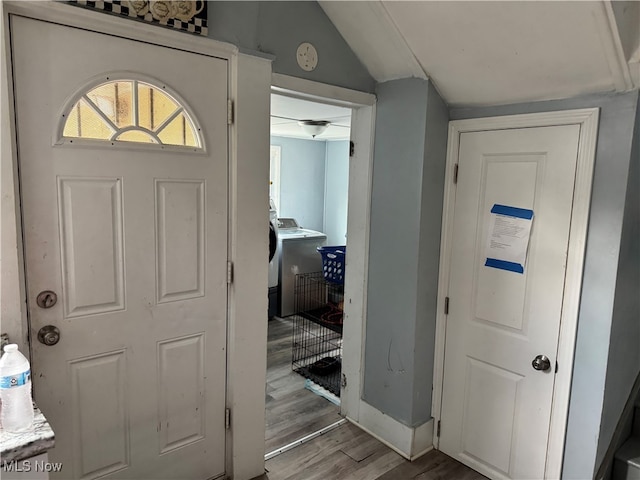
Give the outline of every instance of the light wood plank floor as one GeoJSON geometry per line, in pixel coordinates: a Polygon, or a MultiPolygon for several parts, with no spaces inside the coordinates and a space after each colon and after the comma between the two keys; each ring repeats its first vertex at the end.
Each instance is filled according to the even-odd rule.
{"type": "Polygon", "coordinates": [[[341,419],[338,406],[304,388],[305,379],[291,370],[291,347],[292,325],[291,320],[276,317],[268,323],[267,383],[266,388],[266,428],[265,451],[270,452],[334,423],[341,419]]]}
{"type": "Polygon", "coordinates": [[[286,452],[266,462],[266,473],[253,480],[487,480],[485,477],[435,449],[411,463],[353,424],[347,423],[323,435],[286,452]]]}
{"type": "MultiPolygon", "coordinates": [[[[485,477],[440,452],[434,450],[413,462],[408,461],[356,426],[347,423],[302,445],[277,456],[266,462],[266,473],[254,480],[484,480],[485,477]]],[[[304,378],[291,371],[291,320],[276,318],[269,321],[267,386],[266,393],[266,452],[272,451],[333,423],[340,419],[339,408],[328,401],[304,388],[304,378]]]]}

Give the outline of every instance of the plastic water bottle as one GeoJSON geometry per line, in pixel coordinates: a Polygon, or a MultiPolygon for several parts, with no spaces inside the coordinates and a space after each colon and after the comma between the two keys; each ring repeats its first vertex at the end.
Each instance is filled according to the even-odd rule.
{"type": "Polygon", "coordinates": [[[4,354],[0,359],[0,395],[2,402],[2,408],[0,415],[3,429],[8,432],[18,432],[32,427],[34,417],[31,393],[31,375],[29,361],[18,349],[17,344],[9,344],[4,347],[4,354]]]}

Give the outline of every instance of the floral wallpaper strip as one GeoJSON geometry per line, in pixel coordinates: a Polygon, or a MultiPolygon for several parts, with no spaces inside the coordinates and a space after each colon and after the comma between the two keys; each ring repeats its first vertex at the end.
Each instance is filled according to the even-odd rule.
{"type": "Polygon", "coordinates": [[[203,0],[98,0],[94,1],[86,0],[69,0],[70,4],[102,11],[113,14],[120,15],[163,26],[192,33],[206,36],[208,32],[207,25],[207,1],[203,0]]]}

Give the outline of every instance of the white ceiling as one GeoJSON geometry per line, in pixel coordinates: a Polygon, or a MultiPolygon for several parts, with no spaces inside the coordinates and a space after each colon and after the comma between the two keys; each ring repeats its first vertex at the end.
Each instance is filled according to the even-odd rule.
{"type": "Polygon", "coordinates": [[[629,90],[640,85],[640,2],[578,1],[377,1],[345,2],[320,0],[320,5],[373,77],[379,82],[408,77],[430,78],[449,105],[490,105],[568,97],[586,93],[629,90]]]}
{"type": "Polygon", "coordinates": [[[276,94],[271,94],[271,135],[298,138],[321,141],[328,140],[342,140],[350,138],[351,109],[323,104],[276,94]],[[326,120],[330,122],[329,129],[314,138],[304,132],[297,122],[301,120],[326,120]]]}

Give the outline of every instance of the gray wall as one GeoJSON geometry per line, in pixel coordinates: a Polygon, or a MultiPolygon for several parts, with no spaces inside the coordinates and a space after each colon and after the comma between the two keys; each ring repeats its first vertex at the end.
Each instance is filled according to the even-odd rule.
{"type": "Polygon", "coordinates": [[[605,388],[603,409],[597,460],[597,466],[601,462],[632,387],[640,370],[640,97],[638,104],[630,165],[620,247],[613,313],[609,355],[605,388]]]}
{"type": "Polygon", "coordinates": [[[346,245],[348,199],[349,167],[349,141],[326,141],[325,201],[324,218],[324,231],[327,236],[327,245],[346,245]]]}
{"type": "Polygon", "coordinates": [[[209,37],[235,44],[245,50],[268,53],[275,56],[273,67],[274,72],[367,92],[374,92],[375,82],[320,7],[315,1],[217,1],[209,3],[208,15],[209,37]],[[301,42],[310,42],[316,47],[319,59],[317,68],[311,72],[304,71],[296,63],[296,50],[301,42]]]}
{"type": "MultiPolygon", "coordinates": [[[[620,287],[616,293],[616,282],[621,252],[622,233],[630,163],[632,138],[638,99],[638,91],[625,94],[595,95],[552,101],[483,108],[458,108],[450,110],[451,119],[458,119],[593,107],[600,107],[600,119],[582,290],[579,315],[574,368],[563,469],[563,479],[591,479],[610,441],[610,431],[614,428],[631,386],[629,382],[637,375],[638,366],[635,359],[630,359],[629,364],[615,355],[613,368],[620,368],[625,372],[614,380],[607,368],[610,352],[609,340],[619,340],[624,334],[624,325],[631,325],[634,320],[623,315],[614,318],[614,303],[632,306],[639,291],[629,293],[620,287]],[[604,410],[604,395],[608,372],[610,378],[608,407],[604,410]]],[[[624,255],[636,256],[631,247],[624,255]]],[[[638,344],[632,337],[628,342],[638,344]]]]}
{"type": "Polygon", "coordinates": [[[322,232],[324,224],[325,159],[326,155],[325,142],[272,136],[270,145],[277,145],[281,146],[280,189],[280,204],[278,216],[295,218],[302,227],[322,232]]]}
{"type": "Polygon", "coordinates": [[[441,98],[433,85],[429,83],[426,125],[426,135],[424,140],[425,158],[422,175],[422,190],[418,268],[416,336],[414,383],[417,387],[413,392],[414,405],[413,410],[414,419],[424,420],[431,416],[431,406],[433,379],[433,366],[435,350],[435,336],[442,218],[446,157],[449,116],[448,107],[441,98]]]}
{"type": "Polygon", "coordinates": [[[379,84],[377,90],[376,134],[374,148],[367,317],[366,328],[363,399],[372,406],[409,426],[418,426],[430,418],[437,285],[439,245],[448,115],[444,104],[428,81],[417,79],[404,79],[379,84]]]}

